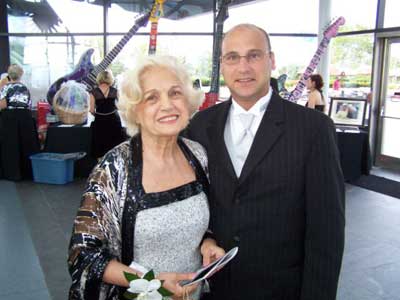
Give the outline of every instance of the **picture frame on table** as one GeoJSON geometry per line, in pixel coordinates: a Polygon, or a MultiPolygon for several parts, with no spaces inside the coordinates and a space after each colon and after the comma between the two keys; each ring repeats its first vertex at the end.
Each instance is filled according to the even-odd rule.
{"type": "Polygon", "coordinates": [[[329,108],[329,117],[334,121],[335,125],[355,126],[359,127],[363,127],[366,115],[367,99],[341,98],[332,97],[329,108]]]}

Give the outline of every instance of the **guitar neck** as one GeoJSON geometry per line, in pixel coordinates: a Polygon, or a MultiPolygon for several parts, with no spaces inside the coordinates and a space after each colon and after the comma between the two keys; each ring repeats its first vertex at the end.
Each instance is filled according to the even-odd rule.
{"type": "Polygon", "coordinates": [[[306,87],[306,81],[310,76],[313,72],[318,64],[322,55],[327,47],[331,38],[329,36],[329,38],[325,36],[324,37],[319,44],[318,48],[301,78],[297,84],[295,88],[290,94],[287,100],[294,101],[298,100],[301,96],[305,87],[306,87]]]}
{"type": "Polygon", "coordinates": [[[151,23],[151,28],[150,35],[148,55],[154,55],[156,52],[157,41],[158,27],[158,22],[156,21],[151,23]]]}
{"type": "Polygon", "coordinates": [[[140,17],[139,18],[131,28],[123,37],[113,48],[97,66],[96,66],[88,77],[92,77],[92,76],[96,77],[98,73],[106,69],[120,52],[123,48],[129,41],[132,37],[138,30],[144,24],[140,24],[143,22],[143,18],[146,18],[146,15],[148,20],[149,12],[145,15],[140,17]]]}
{"type": "Polygon", "coordinates": [[[106,69],[120,52],[123,48],[137,31],[139,28],[139,26],[135,24],[124,36],[117,44],[96,67],[95,69],[99,70],[97,71],[99,72],[106,69]]]}

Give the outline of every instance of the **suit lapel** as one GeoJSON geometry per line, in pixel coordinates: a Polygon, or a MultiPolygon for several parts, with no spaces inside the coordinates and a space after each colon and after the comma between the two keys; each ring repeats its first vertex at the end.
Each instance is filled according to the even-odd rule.
{"type": "Polygon", "coordinates": [[[239,184],[243,183],[262,158],[268,153],[283,133],[284,114],[282,101],[285,101],[276,94],[274,92],[258,129],[241,173],[239,180],[239,184]]]}
{"type": "Polygon", "coordinates": [[[225,125],[228,115],[231,104],[231,100],[229,100],[217,105],[220,110],[216,115],[218,116],[215,122],[208,127],[207,131],[213,151],[215,152],[218,163],[233,179],[237,180],[236,174],[233,167],[224,139],[224,135],[225,125]]]}

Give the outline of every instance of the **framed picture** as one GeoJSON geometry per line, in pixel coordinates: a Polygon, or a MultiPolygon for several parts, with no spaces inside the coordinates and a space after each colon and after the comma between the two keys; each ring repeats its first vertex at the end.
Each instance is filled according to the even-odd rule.
{"type": "Polygon", "coordinates": [[[367,101],[364,99],[346,98],[332,97],[331,100],[329,110],[329,115],[336,125],[362,126],[363,126],[365,118],[367,101]]]}

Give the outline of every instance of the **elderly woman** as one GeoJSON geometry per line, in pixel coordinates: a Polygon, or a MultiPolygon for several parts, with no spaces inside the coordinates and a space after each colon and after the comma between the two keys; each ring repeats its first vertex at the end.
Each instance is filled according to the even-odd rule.
{"type": "Polygon", "coordinates": [[[20,81],[23,74],[23,68],[16,64],[12,64],[8,69],[9,82],[4,85],[0,91],[0,110],[2,111],[0,121],[1,148],[0,155],[4,178],[11,180],[19,180],[32,177],[31,163],[29,159],[29,155],[39,152],[39,144],[35,124],[30,111],[31,102],[30,93],[27,87],[20,81]]]}
{"type": "Polygon", "coordinates": [[[117,104],[117,89],[112,86],[114,83],[114,78],[111,70],[104,70],[98,74],[96,79],[98,86],[94,88],[90,95],[90,112],[94,115],[95,119],[91,124],[92,136],[92,156],[99,159],[107,152],[111,149],[125,140],[125,138],[122,130],[121,121],[117,111],[116,102],[117,104]]]}
{"type": "MultiPolygon", "coordinates": [[[[184,68],[174,58],[153,56],[145,59],[134,71],[128,72],[122,82],[118,106],[122,117],[127,126],[127,132],[132,138],[109,151],[95,168],[89,178],[75,222],[69,250],[69,268],[73,281],[70,291],[70,299],[118,299],[128,285],[123,272],[142,274],[141,267],[154,270],[157,278],[165,281],[163,286],[174,294],[173,299],[182,299],[184,291],[179,282],[192,279],[196,270],[202,265],[202,261],[207,262],[224,254],[224,250],[218,247],[206,236],[209,220],[209,208],[207,200],[208,179],[207,158],[204,148],[196,142],[178,136],[186,126],[190,116],[199,105],[204,93],[193,88],[191,80],[184,68]]],[[[193,299],[199,299],[201,287],[193,285],[186,289],[193,299]]]]}
{"type": "Polygon", "coordinates": [[[9,66],[7,73],[8,73],[7,78],[8,78],[4,85],[1,89],[0,100],[0,109],[11,108],[17,108],[26,109],[30,108],[31,102],[30,93],[27,87],[20,81],[23,74],[23,70],[22,67],[16,64],[13,64],[9,66]]]}

